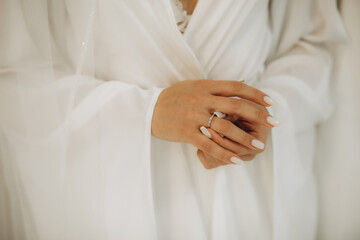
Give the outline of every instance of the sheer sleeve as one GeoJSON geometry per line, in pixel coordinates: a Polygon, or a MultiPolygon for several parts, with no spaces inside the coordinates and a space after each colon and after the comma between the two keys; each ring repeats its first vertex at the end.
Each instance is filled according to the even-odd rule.
{"type": "Polygon", "coordinates": [[[336,1],[295,1],[283,3],[282,1],[272,1],[270,12],[271,26],[273,37],[272,53],[268,59],[266,70],[260,81],[259,87],[272,91],[276,94],[279,101],[289,106],[291,110],[296,131],[300,131],[313,126],[318,122],[327,118],[331,112],[332,106],[332,102],[329,85],[332,66],[332,58],[330,50],[332,44],[344,41],[345,33],[341,20],[336,8],[336,1]]]}
{"type": "Polygon", "coordinates": [[[283,123],[279,128],[274,128],[271,135],[274,173],[274,219],[274,239],[311,239],[315,237],[317,208],[315,183],[312,174],[312,166],[314,147],[314,125],[328,118],[332,111],[332,100],[330,88],[330,81],[332,65],[331,45],[344,41],[346,35],[336,8],[336,2],[323,0],[313,1],[271,1],[270,10],[270,26],[273,36],[272,50],[266,64],[266,69],[256,87],[266,92],[276,101],[276,105],[268,109],[273,114],[283,123]]]}
{"type": "Polygon", "coordinates": [[[150,155],[151,124],[153,109],[162,88],[140,86],[118,79],[105,80],[96,77],[94,53],[93,22],[95,14],[95,1],[28,1],[6,0],[0,2],[0,53],[0,183],[0,193],[6,193],[0,200],[0,209],[7,209],[0,212],[1,239],[104,239],[111,238],[111,234],[118,236],[135,236],[139,239],[152,239],[154,235],[151,188],[149,159],[150,155]],[[130,212],[132,217],[126,218],[120,216],[130,212]],[[106,219],[111,219],[110,223],[106,224],[106,219]]]}

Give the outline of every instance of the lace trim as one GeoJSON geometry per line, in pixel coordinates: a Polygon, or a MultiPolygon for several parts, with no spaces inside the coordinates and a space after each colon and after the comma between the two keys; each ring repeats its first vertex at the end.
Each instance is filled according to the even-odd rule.
{"type": "Polygon", "coordinates": [[[190,17],[191,19],[191,14],[188,14],[186,10],[184,10],[182,3],[178,0],[171,0],[174,12],[176,22],[181,33],[184,33],[189,23],[190,17]]]}

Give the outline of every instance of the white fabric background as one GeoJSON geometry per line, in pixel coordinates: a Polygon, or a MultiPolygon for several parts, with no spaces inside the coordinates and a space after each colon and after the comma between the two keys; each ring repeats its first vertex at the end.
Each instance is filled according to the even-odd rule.
{"type": "Polygon", "coordinates": [[[318,154],[316,162],[316,173],[318,182],[319,202],[319,220],[318,239],[325,240],[355,240],[360,239],[360,127],[360,16],[360,1],[356,0],[345,0],[340,3],[342,17],[350,38],[349,45],[343,45],[336,48],[336,62],[334,66],[333,89],[333,94],[336,107],[332,118],[319,127],[318,150],[318,154]]]}

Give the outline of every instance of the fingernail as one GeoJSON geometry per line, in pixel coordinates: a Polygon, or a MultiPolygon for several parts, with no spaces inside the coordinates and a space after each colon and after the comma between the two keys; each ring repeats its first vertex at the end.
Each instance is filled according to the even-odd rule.
{"type": "Polygon", "coordinates": [[[280,124],[280,121],[271,116],[270,116],[268,117],[267,118],[267,122],[272,125],[278,127],[276,126],[280,126],[281,122],[280,124]]]}
{"type": "Polygon", "coordinates": [[[231,157],[230,161],[237,165],[239,165],[243,164],[243,160],[242,160],[239,158],[235,157],[231,157]]]}
{"type": "Polygon", "coordinates": [[[265,102],[270,105],[273,105],[274,101],[268,96],[265,96],[264,99],[265,102]]]}
{"type": "Polygon", "coordinates": [[[201,126],[200,129],[201,132],[206,136],[211,139],[212,138],[211,134],[207,129],[205,126],[201,126]]]}
{"type": "Polygon", "coordinates": [[[254,139],[253,139],[251,143],[253,146],[259,149],[264,149],[265,145],[264,143],[258,140],[254,139]]]}

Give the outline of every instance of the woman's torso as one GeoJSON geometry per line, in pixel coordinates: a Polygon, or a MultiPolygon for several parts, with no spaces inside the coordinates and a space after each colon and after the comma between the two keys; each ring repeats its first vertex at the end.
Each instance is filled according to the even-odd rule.
{"type": "MultiPolygon", "coordinates": [[[[254,84],[263,70],[270,46],[271,34],[268,25],[268,0],[246,1],[210,1],[200,0],[195,8],[185,32],[181,34],[176,23],[170,0],[163,0],[139,3],[131,0],[101,2],[99,7],[98,24],[96,28],[96,73],[99,78],[124,81],[145,88],[158,87],[165,88],[179,81],[205,78],[223,80],[246,80],[248,84],[254,84]]],[[[271,175],[262,174],[263,169],[271,170],[271,161],[260,161],[250,164],[245,168],[233,168],[227,167],[210,172],[203,169],[196,156],[196,149],[189,144],[170,143],[152,137],[152,164],[155,205],[157,217],[158,231],[161,239],[197,239],[208,239],[211,235],[214,240],[219,233],[229,232],[229,239],[245,236],[249,239],[270,236],[269,211],[266,207],[271,197],[260,191],[266,183],[266,188],[271,188],[271,175]],[[222,217],[233,220],[233,225],[212,227],[223,222],[222,217]],[[249,228],[249,226],[263,228],[261,233],[249,228]],[[255,175],[268,176],[256,180],[255,175]],[[246,226],[250,229],[243,229],[239,226],[246,226]],[[253,200],[258,198],[263,199],[258,202],[253,200]]]]}
{"type": "Polygon", "coordinates": [[[99,4],[98,24],[95,29],[96,37],[96,73],[99,78],[110,80],[119,80],[135,84],[145,88],[154,86],[159,87],[166,87],[180,80],[206,78],[211,79],[238,80],[245,79],[250,84],[254,83],[259,73],[263,71],[266,58],[270,49],[271,34],[268,25],[268,0],[224,2],[219,4],[215,1],[200,0],[197,5],[191,17],[189,25],[183,35],[179,32],[169,0],[161,0],[153,2],[139,3],[129,0],[122,1],[106,1],[99,4]]]}

